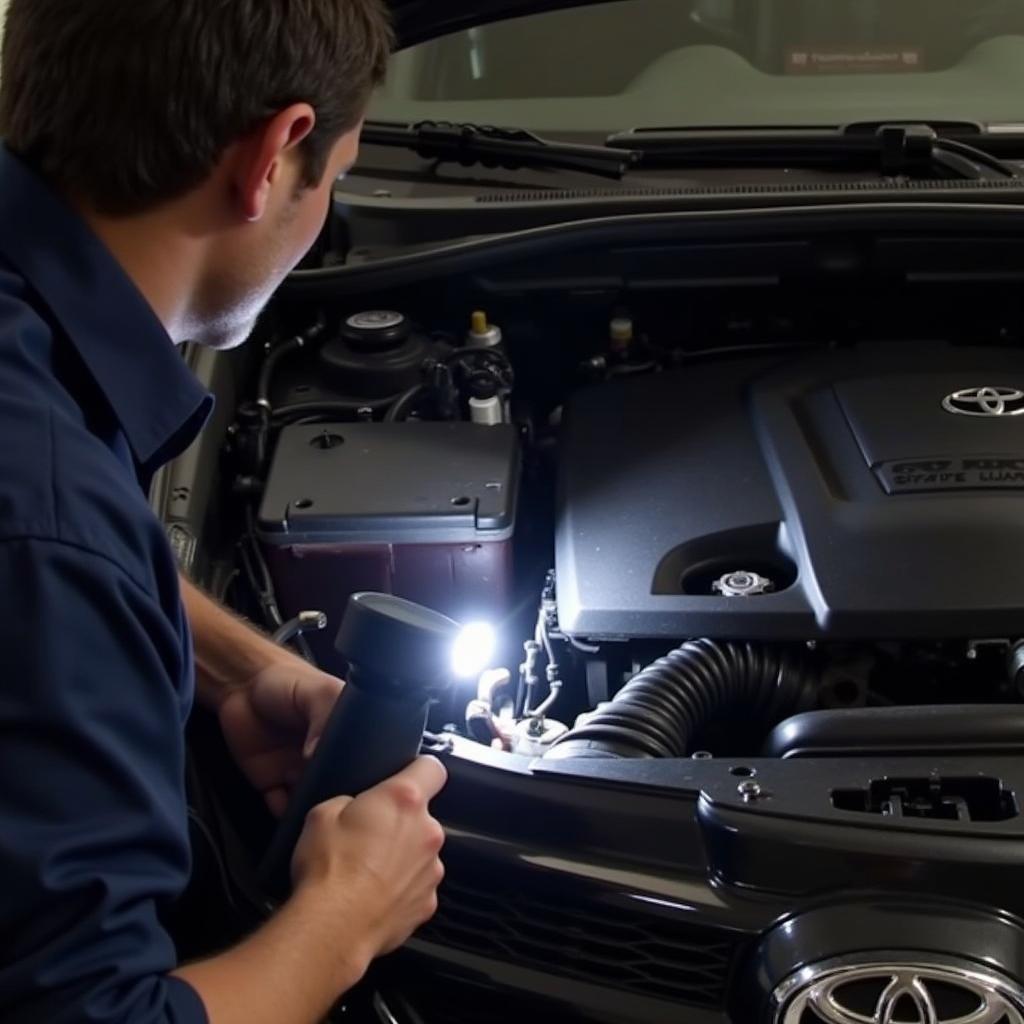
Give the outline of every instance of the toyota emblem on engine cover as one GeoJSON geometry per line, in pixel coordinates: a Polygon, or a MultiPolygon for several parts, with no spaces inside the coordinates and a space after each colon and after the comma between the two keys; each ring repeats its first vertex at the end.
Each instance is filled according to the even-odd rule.
{"type": "Polygon", "coordinates": [[[967,964],[887,962],[863,963],[852,958],[804,969],[784,982],[775,992],[776,1024],[1024,1024],[1024,995],[1020,989],[999,976],[967,964]]]}
{"type": "Polygon", "coordinates": [[[946,397],[943,401],[943,408],[952,414],[979,417],[1003,417],[1024,415],[1024,391],[1016,388],[987,386],[960,390],[946,397]]]}

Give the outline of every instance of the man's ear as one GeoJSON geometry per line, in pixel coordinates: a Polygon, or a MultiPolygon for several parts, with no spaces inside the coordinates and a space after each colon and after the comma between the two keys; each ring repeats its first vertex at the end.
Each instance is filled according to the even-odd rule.
{"type": "Polygon", "coordinates": [[[316,113],[309,104],[299,103],[279,112],[238,144],[232,175],[232,182],[243,217],[250,222],[259,221],[265,215],[272,191],[287,174],[286,156],[293,153],[312,131],[316,123],[316,113]]]}

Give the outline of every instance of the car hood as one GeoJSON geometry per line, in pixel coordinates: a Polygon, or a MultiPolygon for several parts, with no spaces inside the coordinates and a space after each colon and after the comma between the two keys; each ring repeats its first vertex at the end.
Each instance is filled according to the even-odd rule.
{"type": "Polygon", "coordinates": [[[390,0],[400,47],[405,47],[463,29],[511,17],[573,7],[584,6],[604,0],[390,0]]]}

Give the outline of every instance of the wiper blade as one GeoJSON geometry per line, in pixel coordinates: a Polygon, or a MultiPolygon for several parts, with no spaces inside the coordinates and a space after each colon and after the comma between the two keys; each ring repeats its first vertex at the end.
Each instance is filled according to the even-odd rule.
{"type": "MultiPolygon", "coordinates": [[[[776,166],[785,162],[839,164],[877,159],[881,173],[890,176],[926,174],[941,170],[967,180],[1010,179],[1021,177],[1016,169],[983,148],[988,140],[978,126],[949,126],[951,137],[926,124],[853,124],[844,128],[686,129],[638,129],[611,135],[608,145],[624,145],[643,154],[644,165],[673,166],[703,164],[758,163],[776,166]]],[[[1006,149],[1006,137],[999,139],[1000,149],[1006,149]]]]}
{"type": "Polygon", "coordinates": [[[641,156],[626,148],[563,143],[546,140],[526,130],[430,121],[408,124],[395,122],[367,121],[363,129],[362,140],[369,144],[409,149],[425,159],[455,162],[467,167],[477,165],[504,169],[543,168],[576,171],[612,178],[622,178],[641,156]]]}

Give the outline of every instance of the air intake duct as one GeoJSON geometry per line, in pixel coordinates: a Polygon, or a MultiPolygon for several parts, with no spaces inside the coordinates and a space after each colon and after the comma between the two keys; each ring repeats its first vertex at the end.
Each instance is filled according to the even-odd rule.
{"type": "Polygon", "coordinates": [[[609,702],[564,736],[545,756],[552,758],[677,758],[689,755],[693,741],[709,723],[729,715],[762,722],[769,727],[809,706],[814,681],[802,655],[789,649],[745,643],[727,643],[701,639],[687,642],[637,675],[609,702]]]}

